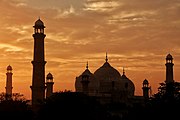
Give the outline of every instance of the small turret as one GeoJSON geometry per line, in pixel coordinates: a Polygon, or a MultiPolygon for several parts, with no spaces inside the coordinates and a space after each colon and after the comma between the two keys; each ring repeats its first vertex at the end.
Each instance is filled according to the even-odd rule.
{"type": "Polygon", "coordinates": [[[54,85],[53,79],[53,75],[50,73],[49,72],[46,78],[46,88],[47,86],[46,91],[46,98],[52,95],[53,93],[53,83],[54,85]]]}
{"type": "Polygon", "coordinates": [[[89,89],[88,91],[89,77],[90,77],[89,74],[90,71],[88,69],[88,61],[87,63],[85,72],[82,73],[82,81],[81,79],[82,89],[83,93],[88,95],[89,89]]]}
{"type": "Polygon", "coordinates": [[[166,57],[166,65],[165,63],[166,67],[166,78],[165,82],[167,83],[171,83],[174,82],[173,73],[173,64],[174,66],[173,62],[173,58],[171,54],[168,54],[166,57]]]}
{"type": "Polygon", "coordinates": [[[147,79],[146,78],[143,82],[143,88],[142,86],[143,92],[143,97],[146,99],[150,98],[149,97],[149,89],[150,91],[149,83],[147,79]]]}

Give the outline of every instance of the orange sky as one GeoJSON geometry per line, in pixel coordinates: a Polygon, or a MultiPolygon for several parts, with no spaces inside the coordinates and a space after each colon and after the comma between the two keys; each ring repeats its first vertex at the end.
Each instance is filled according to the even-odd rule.
{"type": "Polygon", "coordinates": [[[31,62],[33,58],[33,25],[39,16],[46,26],[45,31],[46,36],[45,41],[45,58],[47,62],[46,66],[46,76],[50,71],[54,77],[54,91],[58,91],[66,89],[74,91],[74,87],[75,77],[80,75],[85,70],[86,62],[89,61],[89,68],[91,72],[93,72],[105,63],[105,54],[108,53],[109,63],[122,74],[122,68],[125,67],[127,77],[133,81],[135,85],[135,95],[142,95],[142,81],[146,78],[150,83],[152,87],[152,92],[155,93],[160,82],[165,81],[165,58],[168,53],[172,54],[174,58],[174,78],[176,81],[180,81],[180,52],[180,42],[179,38],[180,32],[180,2],[177,0],[121,0],[0,0],[0,62],[0,92],[5,92],[6,72],[6,67],[10,64],[13,68],[13,92],[18,92],[24,94],[27,99],[31,99],[31,89],[30,89],[32,78],[32,66],[31,62]]]}

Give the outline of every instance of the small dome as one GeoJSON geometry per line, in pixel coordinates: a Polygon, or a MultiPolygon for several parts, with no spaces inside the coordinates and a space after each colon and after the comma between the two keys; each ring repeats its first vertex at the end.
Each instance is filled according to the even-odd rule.
{"type": "Polygon", "coordinates": [[[12,70],[12,67],[9,65],[7,68],[7,70],[12,70]]]}
{"type": "Polygon", "coordinates": [[[35,22],[35,26],[43,26],[44,28],[44,23],[39,19],[35,22]]]}
{"type": "Polygon", "coordinates": [[[147,79],[146,78],[143,82],[143,84],[149,84],[149,83],[147,79]]]}
{"type": "Polygon", "coordinates": [[[126,76],[124,73],[124,71],[121,79],[122,80],[121,84],[124,85],[120,87],[122,87],[122,90],[127,90],[128,92],[129,97],[130,96],[134,96],[135,86],[133,82],[127,77],[126,76]]]}
{"type": "Polygon", "coordinates": [[[82,74],[83,75],[92,75],[92,73],[88,70],[90,69],[86,69],[82,74]]]}
{"type": "Polygon", "coordinates": [[[173,59],[172,55],[170,54],[169,53],[166,57],[167,60],[169,60],[173,59]]]}
{"type": "Polygon", "coordinates": [[[47,78],[46,76],[47,81],[49,79],[53,79],[53,77],[51,73],[48,73],[47,78]]]}
{"type": "Polygon", "coordinates": [[[75,84],[76,93],[77,92],[82,92],[83,90],[82,83],[81,83],[83,75],[85,75],[89,76],[89,82],[88,87],[89,95],[95,95],[97,93],[99,85],[98,81],[94,79],[96,78],[94,76],[87,67],[86,69],[85,69],[85,70],[80,76],[76,77],[75,84]]]}

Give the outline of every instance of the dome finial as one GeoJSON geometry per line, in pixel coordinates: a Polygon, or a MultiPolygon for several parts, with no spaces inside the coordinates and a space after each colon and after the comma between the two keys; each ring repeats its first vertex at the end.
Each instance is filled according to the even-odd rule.
{"type": "Polygon", "coordinates": [[[88,62],[87,60],[86,68],[88,69],[88,62]]]}
{"type": "Polygon", "coordinates": [[[108,62],[108,58],[107,53],[106,51],[106,57],[105,61],[108,62]]]}
{"type": "Polygon", "coordinates": [[[125,70],[123,66],[123,75],[125,75],[125,70]]]}

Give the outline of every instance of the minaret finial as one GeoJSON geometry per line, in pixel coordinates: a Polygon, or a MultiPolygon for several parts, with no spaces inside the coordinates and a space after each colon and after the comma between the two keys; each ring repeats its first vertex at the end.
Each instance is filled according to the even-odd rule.
{"type": "Polygon", "coordinates": [[[40,20],[40,15],[39,18],[40,20]]]}
{"type": "Polygon", "coordinates": [[[125,70],[123,66],[123,75],[125,75],[125,70]]]}
{"type": "Polygon", "coordinates": [[[107,53],[106,51],[106,57],[105,61],[108,62],[108,58],[107,53]]]}
{"type": "Polygon", "coordinates": [[[86,68],[88,69],[88,62],[87,60],[86,68]]]}

